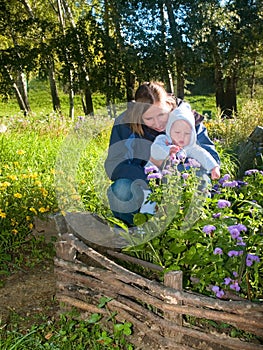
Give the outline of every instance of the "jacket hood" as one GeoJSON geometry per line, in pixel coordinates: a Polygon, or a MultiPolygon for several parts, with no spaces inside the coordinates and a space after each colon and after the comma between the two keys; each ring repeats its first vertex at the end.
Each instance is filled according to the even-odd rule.
{"type": "Polygon", "coordinates": [[[171,137],[170,133],[171,129],[172,126],[175,121],[182,120],[186,121],[191,127],[192,132],[190,142],[186,147],[190,147],[194,144],[196,143],[195,119],[191,109],[187,106],[188,105],[184,106],[181,105],[170,113],[166,127],[166,134],[170,137],[171,137]]]}

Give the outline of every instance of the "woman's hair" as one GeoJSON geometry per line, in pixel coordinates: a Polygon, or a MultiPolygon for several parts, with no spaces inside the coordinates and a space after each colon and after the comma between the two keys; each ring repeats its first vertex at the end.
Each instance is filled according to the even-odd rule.
{"type": "Polygon", "coordinates": [[[135,102],[131,104],[126,113],[125,118],[125,122],[129,123],[130,127],[134,133],[136,133],[143,137],[144,133],[142,126],[143,123],[142,116],[150,107],[153,104],[164,101],[171,105],[171,110],[176,107],[176,100],[166,92],[165,88],[163,83],[159,82],[156,82],[146,82],[139,86],[135,94],[135,102]]]}

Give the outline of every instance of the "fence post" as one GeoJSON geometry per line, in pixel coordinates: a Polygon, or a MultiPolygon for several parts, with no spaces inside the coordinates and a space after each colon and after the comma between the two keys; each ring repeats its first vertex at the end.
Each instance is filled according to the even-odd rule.
{"type": "MultiPolygon", "coordinates": [[[[170,287],[179,291],[182,291],[182,285],[183,275],[182,271],[168,271],[164,276],[164,285],[168,287],[170,287]]],[[[164,315],[165,318],[172,321],[174,323],[179,326],[183,326],[183,321],[182,316],[181,314],[177,314],[173,312],[165,312],[164,315]]],[[[171,331],[167,331],[166,334],[168,336],[172,336],[175,340],[176,342],[181,343],[182,338],[182,334],[179,334],[171,331]]],[[[182,304],[182,301],[177,301],[177,304],[182,304]]]]}

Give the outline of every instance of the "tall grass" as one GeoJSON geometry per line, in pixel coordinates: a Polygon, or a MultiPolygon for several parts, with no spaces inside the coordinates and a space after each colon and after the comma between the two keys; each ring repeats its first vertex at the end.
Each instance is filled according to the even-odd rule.
{"type": "Polygon", "coordinates": [[[209,135],[213,138],[221,140],[225,148],[232,148],[237,149],[239,145],[246,141],[249,136],[257,126],[263,126],[263,105],[262,101],[254,100],[248,100],[240,107],[240,111],[231,118],[229,119],[223,119],[219,113],[211,120],[207,120],[205,124],[209,132],[209,135]]]}
{"type": "MultiPolygon", "coordinates": [[[[7,273],[11,267],[10,262],[15,259],[23,264],[23,258],[27,245],[33,241],[32,231],[36,217],[44,218],[55,213],[59,210],[58,196],[55,179],[57,159],[70,131],[75,130],[76,126],[73,122],[67,121],[55,114],[43,117],[29,116],[14,116],[10,118],[5,118],[4,122],[7,126],[7,131],[0,134],[0,158],[1,162],[0,179],[0,218],[1,230],[0,253],[0,273],[7,273]]],[[[65,193],[69,193],[71,184],[76,181],[79,193],[85,204],[86,210],[102,212],[102,201],[96,194],[95,173],[97,161],[101,151],[107,149],[108,137],[112,122],[109,118],[88,118],[85,122],[94,137],[88,141],[88,135],[84,135],[87,139],[84,149],[74,149],[74,154],[80,154],[81,158],[77,166],[78,171],[72,175],[76,178],[69,180],[65,193]],[[100,134],[100,130],[107,128],[108,132],[100,134]]],[[[68,159],[71,164],[73,159],[68,159]]]]}

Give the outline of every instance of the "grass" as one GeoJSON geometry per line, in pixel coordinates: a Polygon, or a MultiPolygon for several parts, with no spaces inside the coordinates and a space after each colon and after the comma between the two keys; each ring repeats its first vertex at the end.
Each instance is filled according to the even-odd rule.
{"type": "Polygon", "coordinates": [[[36,326],[34,325],[27,329],[19,329],[15,323],[12,327],[0,324],[0,346],[1,350],[43,349],[48,350],[80,350],[84,349],[101,350],[131,350],[135,348],[133,346],[128,339],[132,332],[130,323],[126,322],[122,323],[116,321],[114,315],[109,314],[107,322],[108,329],[102,328],[100,322],[102,317],[98,314],[92,314],[87,320],[78,320],[79,315],[73,310],[71,313],[61,314],[59,320],[49,320],[36,326]]]}
{"type": "MultiPolygon", "coordinates": [[[[31,79],[28,85],[28,98],[31,110],[34,115],[43,117],[52,114],[53,107],[48,82],[36,79],[31,79]]],[[[4,100],[0,101],[0,124],[1,122],[1,118],[6,117],[10,117],[21,114],[16,98],[11,95],[8,101],[4,100]]],[[[92,98],[93,106],[95,113],[100,114],[102,113],[107,115],[106,102],[105,96],[102,94],[96,92],[92,94],[92,98]]],[[[58,91],[61,104],[62,115],[66,117],[69,115],[69,98],[67,93],[63,91],[62,86],[58,86],[58,91]]],[[[81,96],[77,93],[74,98],[74,103],[75,117],[83,115],[83,112],[81,100],[81,96]]]]}

